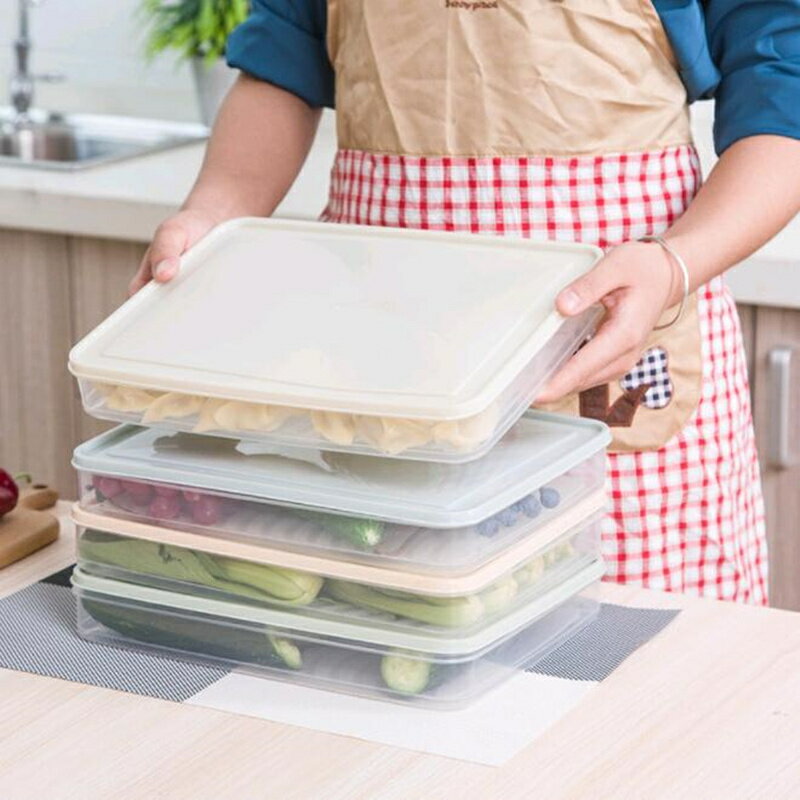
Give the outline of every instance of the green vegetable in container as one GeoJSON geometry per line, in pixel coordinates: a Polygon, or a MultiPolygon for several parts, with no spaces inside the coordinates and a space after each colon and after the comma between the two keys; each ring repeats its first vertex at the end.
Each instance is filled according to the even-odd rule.
{"type": "Polygon", "coordinates": [[[513,577],[510,576],[498,581],[480,593],[480,597],[482,601],[487,614],[492,615],[497,613],[505,609],[510,606],[517,595],[519,587],[516,581],[513,577]]]}
{"type": "Polygon", "coordinates": [[[263,628],[233,627],[198,616],[194,617],[161,609],[152,609],[146,606],[130,606],[87,598],[82,601],[82,608],[97,622],[109,629],[141,643],[154,645],[174,651],[236,663],[253,664],[273,668],[299,670],[302,666],[302,655],[299,646],[288,639],[267,634],[263,628]]]}
{"type": "Polygon", "coordinates": [[[431,686],[433,677],[437,671],[437,666],[425,660],[397,654],[384,655],[381,661],[381,676],[387,687],[398,692],[410,695],[417,695],[423,692],[431,686]]]}
{"type": "Polygon", "coordinates": [[[125,571],[125,579],[141,581],[141,576],[151,576],[181,583],[191,583],[234,595],[276,604],[307,605],[316,598],[323,584],[323,579],[316,575],[210,555],[199,551],[88,530],[79,538],[78,559],[90,572],[98,566],[113,566],[125,571]]]}
{"type": "Polygon", "coordinates": [[[298,646],[293,642],[284,638],[268,635],[267,639],[275,654],[287,667],[296,670],[302,668],[302,655],[298,646]]]}
{"type": "Polygon", "coordinates": [[[197,555],[204,558],[209,573],[222,584],[232,583],[254,588],[258,592],[286,603],[294,605],[307,605],[316,598],[323,584],[323,578],[317,575],[225,557],[210,556],[199,552],[197,555]]]}
{"type": "Polygon", "coordinates": [[[327,531],[345,539],[361,549],[368,550],[372,549],[381,543],[385,527],[383,522],[369,519],[343,516],[321,512],[317,512],[308,510],[294,509],[296,515],[315,523],[327,531]]]}
{"type": "Polygon", "coordinates": [[[520,588],[526,587],[532,584],[541,578],[545,571],[545,563],[542,556],[538,556],[525,564],[513,573],[513,578],[520,588]]]}
{"type": "Polygon", "coordinates": [[[466,627],[478,621],[484,615],[484,606],[480,598],[476,595],[442,598],[392,592],[377,588],[338,580],[329,580],[327,586],[329,593],[338,600],[355,605],[389,613],[437,626],[446,627],[466,627]]]}

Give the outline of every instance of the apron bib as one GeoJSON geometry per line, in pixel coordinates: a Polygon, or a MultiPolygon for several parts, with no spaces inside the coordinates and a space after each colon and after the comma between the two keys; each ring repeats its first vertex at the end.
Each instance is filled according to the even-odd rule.
{"type": "MultiPolygon", "coordinates": [[[[503,192],[504,171],[523,158],[525,170],[538,159],[560,159],[592,160],[604,190],[600,203],[620,206],[621,236],[596,237],[602,245],[661,231],[685,208],[698,183],[694,162],[668,176],[657,158],[644,167],[625,153],[677,152],[691,143],[686,95],[667,39],[651,0],[407,0],[390,8],[373,0],[329,0],[328,48],[336,74],[336,103],[341,175],[334,174],[331,200],[324,219],[436,228],[436,210],[430,202],[411,213],[415,194],[427,195],[430,183],[465,159],[466,179],[459,184],[457,173],[440,181],[442,228],[476,230],[468,212],[459,223],[458,207],[480,205],[480,195],[503,192]],[[373,192],[379,170],[406,172],[377,204],[385,213],[375,220],[373,192]],[[368,159],[366,176],[341,165],[348,159],[368,159]],[[480,176],[482,165],[474,159],[497,159],[497,175],[480,176]],[[674,195],[661,193],[663,180],[673,180],[674,195]],[[412,196],[406,208],[399,197],[405,185],[412,196]],[[347,180],[364,184],[360,195],[347,180]],[[604,172],[617,170],[609,183],[604,172]]],[[[622,380],[552,404],[547,409],[599,418],[613,428],[612,452],[656,450],[678,433],[694,412],[701,395],[702,371],[697,302],[692,296],[678,325],[652,334],[642,361],[622,380]]],[[[521,216],[540,190],[536,180],[515,184],[512,177],[501,215],[516,205],[521,216]]],[[[580,178],[570,175],[568,192],[580,178]]],[[[669,309],[661,321],[671,320],[675,310],[669,309]]]]}

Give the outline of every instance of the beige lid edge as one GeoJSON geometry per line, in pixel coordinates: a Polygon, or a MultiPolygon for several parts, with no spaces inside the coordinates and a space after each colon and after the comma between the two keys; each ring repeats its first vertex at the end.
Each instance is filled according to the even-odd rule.
{"type": "Polygon", "coordinates": [[[77,503],[72,506],[71,517],[76,525],[123,536],[177,546],[217,555],[308,572],[319,575],[416,593],[438,596],[457,596],[480,591],[547,547],[567,532],[589,524],[593,517],[605,507],[607,498],[604,490],[597,490],[545,523],[534,534],[524,538],[475,571],[459,576],[422,574],[284,550],[247,542],[236,541],[92,513],[82,509],[77,503]]]}

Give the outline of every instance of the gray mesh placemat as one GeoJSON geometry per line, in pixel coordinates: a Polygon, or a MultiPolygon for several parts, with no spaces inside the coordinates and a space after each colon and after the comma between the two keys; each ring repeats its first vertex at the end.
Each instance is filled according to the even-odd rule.
{"type": "MultiPolygon", "coordinates": [[[[75,602],[69,587],[70,568],[0,600],[0,667],[180,702],[184,701],[228,674],[227,670],[151,654],[85,642],[76,633],[75,602]]],[[[677,611],[633,608],[604,604],[597,618],[581,632],[549,656],[530,667],[527,671],[573,680],[602,681],[633,652],[663,629],[677,615],[677,611]]]]}
{"type": "Polygon", "coordinates": [[[76,632],[76,605],[70,589],[54,581],[34,584],[0,601],[0,667],[179,702],[186,700],[226,675],[227,671],[126,649],[96,645],[80,639],[76,632]]]}
{"type": "Polygon", "coordinates": [[[624,660],[668,625],[680,611],[676,610],[646,609],[607,604],[602,604],[597,619],[547,657],[538,662],[526,671],[575,680],[602,681],[612,673],[624,660]]]}

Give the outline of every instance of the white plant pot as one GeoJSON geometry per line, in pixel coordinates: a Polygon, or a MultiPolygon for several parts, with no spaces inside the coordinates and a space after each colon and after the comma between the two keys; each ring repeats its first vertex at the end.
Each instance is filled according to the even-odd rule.
{"type": "Polygon", "coordinates": [[[193,58],[192,67],[196,87],[201,119],[204,124],[211,127],[224,98],[238,76],[239,71],[228,66],[224,60],[220,59],[212,64],[207,64],[202,58],[193,58]]]}

